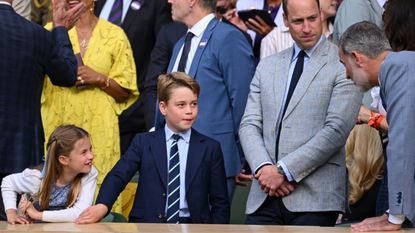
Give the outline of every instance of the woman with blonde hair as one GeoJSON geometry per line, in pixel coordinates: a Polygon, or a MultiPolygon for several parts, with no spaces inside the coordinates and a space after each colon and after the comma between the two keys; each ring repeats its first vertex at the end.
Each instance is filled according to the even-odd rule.
{"type": "Polygon", "coordinates": [[[378,131],[365,125],[356,125],[354,129],[351,132],[346,142],[345,148],[346,152],[346,163],[349,173],[349,198],[351,213],[343,215],[343,221],[357,221],[362,220],[368,217],[374,217],[376,209],[376,199],[382,178],[384,158],[383,158],[381,141],[378,134],[378,131]]]}

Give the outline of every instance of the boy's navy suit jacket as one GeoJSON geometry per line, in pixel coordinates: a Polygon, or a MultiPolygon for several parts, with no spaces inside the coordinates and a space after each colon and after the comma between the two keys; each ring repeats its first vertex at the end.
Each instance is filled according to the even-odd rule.
{"type": "MultiPolygon", "coordinates": [[[[133,206],[130,215],[130,222],[151,223],[162,223],[165,212],[167,197],[167,183],[168,179],[166,139],[164,128],[153,132],[138,134],[136,135],[130,147],[117,163],[105,179],[102,185],[95,204],[101,203],[106,205],[110,209],[118,196],[138,170],[140,174],[137,190],[133,206]]],[[[212,139],[199,133],[196,130],[192,129],[188,153],[185,182],[187,202],[192,221],[195,223],[202,223],[225,224],[229,223],[230,217],[230,206],[227,188],[223,156],[219,142],[212,139]]]]}

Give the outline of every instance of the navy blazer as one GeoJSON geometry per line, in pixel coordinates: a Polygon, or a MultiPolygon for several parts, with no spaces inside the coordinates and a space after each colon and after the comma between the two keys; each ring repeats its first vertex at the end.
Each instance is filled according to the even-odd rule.
{"type": "MultiPolygon", "coordinates": [[[[240,31],[233,26],[220,22],[214,17],[209,23],[204,32],[201,39],[201,43],[198,47],[193,59],[188,75],[194,78],[199,84],[201,88],[198,100],[199,110],[197,120],[192,127],[205,135],[219,141],[224,155],[225,166],[227,177],[232,177],[242,172],[241,165],[242,149],[240,145],[238,134],[240,122],[244,112],[249,92],[249,87],[255,72],[253,51],[251,47],[240,31]]],[[[177,57],[184,42],[185,38],[183,36],[176,44],[173,51],[173,55],[169,65],[168,72],[172,70],[177,57]]],[[[157,130],[164,126],[164,118],[157,106],[155,126],[157,130]]]]}
{"type": "Polygon", "coordinates": [[[67,28],[61,27],[54,28],[52,33],[40,26],[19,16],[10,5],[0,4],[0,106],[0,173],[13,173],[20,172],[30,166],[39,164],[44,154],[44,134],[41,117],[40,102],[44,79],[47,73],[54,85],[69,87],[75,85],[77,73],[77,64],[67,32],[67,28]]]}
{"type": "MultiPolygon", "coordinates": [[[[138,185],[134,202],[130,215],[130,222],[151,223],[162,223],[166,205],[167,181],[168,177],[166,139],[164,128],[153,132],[137,134],[129,148],[106,177],[102,185],[95,204],[101,203],[106,205],[110,209],[117,198],[136,172],[138,170],[140,173],[138,185]]],[[[219,142],[203,135],[192,129],[189,147],[185,180],[186,194],[189,210],[193,223],[203,223],[228,224],[230,220],[230,206],[227,188],[223,157],[219,142]]]]}

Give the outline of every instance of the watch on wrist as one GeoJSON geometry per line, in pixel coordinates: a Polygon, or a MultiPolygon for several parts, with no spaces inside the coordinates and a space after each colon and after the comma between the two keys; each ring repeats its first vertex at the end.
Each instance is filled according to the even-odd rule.
{"type": "Polygon", "coordinates": [[[280,164],[277,164],[278,173],[282,174],[285,178],[286,175],[285,172],[283,168],[280,164]]]}

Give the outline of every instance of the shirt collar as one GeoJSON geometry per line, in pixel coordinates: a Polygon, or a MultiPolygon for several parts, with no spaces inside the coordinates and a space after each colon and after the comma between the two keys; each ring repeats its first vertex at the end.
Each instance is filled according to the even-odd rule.
{"type": "Polygon", "coordinates": [[[203,18],[198,22],[190,29],[188,31],[192,32],[196,37],[200,37],[205,30],[212,19],[216,17],[213,15],[215,14],[211,13],[210,14],[206,16],[203,18]]]}
{"type": "MultiPolygon", "coordinates": [[[[309,58],[310,58],[313,53],[318,46],[321,42],[324,35],[322,34],[318,42],[312,47],[305,50],[304,51],[309,58]]],[[[294,41],[294,53],[292,59],[293,62],[297,57],[299,53],[301,50],[296,44],[294,41]]]]}
{"type": "MultiPolygon", "coordinates": [[[[183,131],[179,133],[178,133],[181,137],[182,139],[186,141],[186,143],[189,143],[191,135],[191,127],[190,129],[183,131]]],[[[171,130],[168,127],[166,123],[165,125],[165,129],[166,141],[170,140],[175,133],[171,130]]]]}
{"type": "Polygon", "coordinates": [[[3,4],[11,6],[12,5],[8,2],[4,1],[0,1],[0,4],[3,4]]]}

